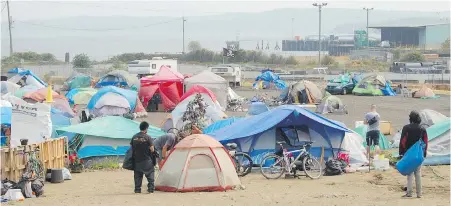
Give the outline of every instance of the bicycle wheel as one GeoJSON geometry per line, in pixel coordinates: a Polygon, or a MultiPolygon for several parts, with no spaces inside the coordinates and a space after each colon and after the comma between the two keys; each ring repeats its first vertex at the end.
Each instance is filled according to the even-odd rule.
{"type": "Polygon", "coordinates": [[[236,153],[234,157],[236,165],[236,169],[238,176],[244,176],[250,173],[253,165],[253,162],[251,158],[248,154],[239,152],[241,153],[236,153]]]}
{"type": "Polygon", "coordinates": [[[303,159],[303,168],[306,175],[312,179],[317,179],[322,176],[322,167],[318,160],[314,157],[313,157],[308,156],[303,159]]]}
{"type": "Polygon", "coordinates": [[[260,165],[260,169],[261,173],[265,178],[270,179],[277,179],[281,177],[285,172],[285,165],[286,165],[285,161],[282,157],[275,155],[267,155],[262,161],[260,165]]]}

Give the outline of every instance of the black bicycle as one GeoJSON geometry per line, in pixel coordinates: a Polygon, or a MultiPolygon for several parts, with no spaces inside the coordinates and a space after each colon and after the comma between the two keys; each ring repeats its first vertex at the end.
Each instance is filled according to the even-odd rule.
{"type": "Polygon", "coordinates": [[[228,143],[226,145],[229,151],[229,154],[235,162],[235,166],[237,174],[242,177],[245,176],[251,172],[253,164],[253,162],[250,156],[246,153],[242,152],[236,152],[237,144],[233,143],[228,143]]]}

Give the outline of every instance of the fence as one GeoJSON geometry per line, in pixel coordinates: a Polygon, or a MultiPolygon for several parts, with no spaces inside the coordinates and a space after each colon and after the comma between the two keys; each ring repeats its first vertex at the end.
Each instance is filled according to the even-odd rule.
{"type": "Polygon", "coordinates": [[[16,182],[19,181],[22,175],[25,171],[26,166],[31,153],[36,152],[36,156],[43,163],[44,171],[49,168],[63,168],[64,166],[66,155],[66,144],[65,137],[61,137],[63,138],[52,139],[41,143],[28,145],[24,146],[20,146],[15,148],[4,148],[0,149],[1,155],[1,176],[2,180],[6,179],[11,180],[16,182]]]}

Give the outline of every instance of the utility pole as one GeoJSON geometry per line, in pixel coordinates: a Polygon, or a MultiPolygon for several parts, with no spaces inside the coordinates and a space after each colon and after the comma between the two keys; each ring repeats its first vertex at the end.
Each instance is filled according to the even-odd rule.
{"type": "Polygon", "coordinates": [[[362,9],[366,10],[367,17],[366,20],[366,29],[367,45],[367,46],[368,51],[370,46],[369,43],[369,32],[368,34],[369,30],[369,11],[375,9],[373,8],[367,8],[365,7],[362,9]]]}
{"type": "Polygon", "coordinates": [[[12,24],[12,22],[10,12],[9,1],[7,0],[6,2],[7,6],[8,18],[9,36],[10,44],[10,56],[14,55],[13,54],[13,49],[12,34],[11,30],[12,24]]]}
{"type": "Polygon", "coordinates": [[[314,3],[313,6],[318,7],[319,11],[319,29],[318,38],[319,36],[318,43],[318,63],[320,68],[321,66],[321,15],[322,7],[327,6],[327,3],[314,3]]]}
{"type": "Polygon", "coordinates": [[[184,17],[182,17],[182,29],[183,35],[182,39],[183,37],[182,43],[183,41],[183,47],[182,54],[185,54],[185,23],[186,21],[184,17]]]}

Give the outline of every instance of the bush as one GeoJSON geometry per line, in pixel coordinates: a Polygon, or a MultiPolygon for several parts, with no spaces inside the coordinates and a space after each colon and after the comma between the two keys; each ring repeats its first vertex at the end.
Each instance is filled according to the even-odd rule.
{"type": "Polygon", "coordinates": [[[412,52],[408,53],[402,57],[401,61],[408,62],[421,62],[425,60],[424,55],[422,53],[418,52],[412,52]]]}
{"type": "Polygon", "coordinates": [[[79,54],[75,56],[72,63],[74,68],[90,68],[92,63],[89,57],[85,54],[79,54]]]}
{"type": "Polygon", "coordinates": [[[325,66],[333,65],[335,63],[335,59],[334,58],[329,56],[330,55],[328,55],[324,56],[321,60],[321,64],[325,66]]]}

